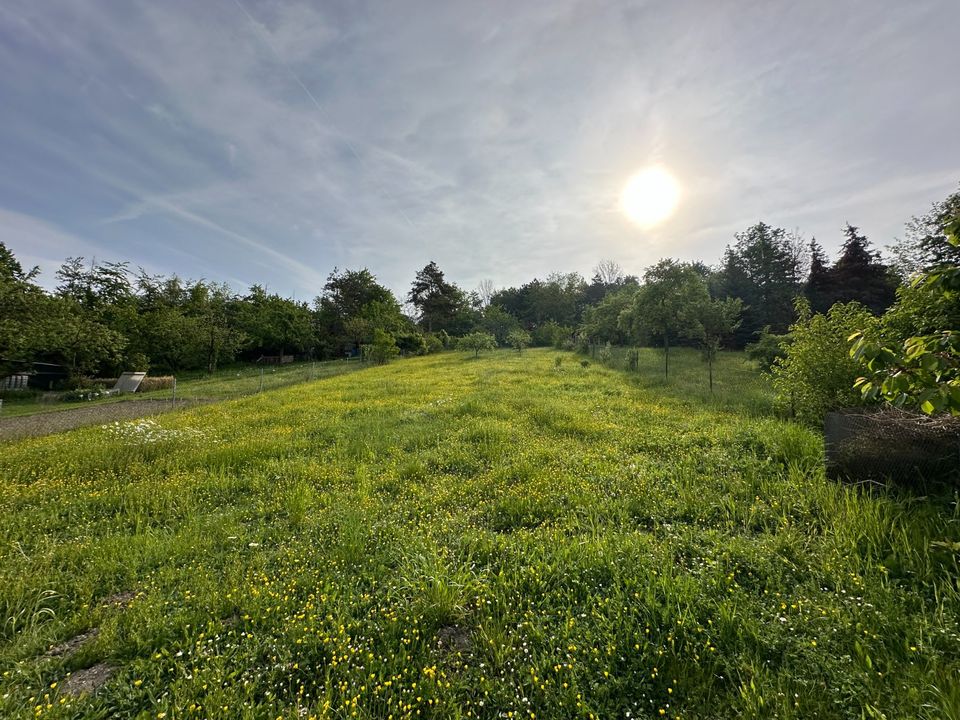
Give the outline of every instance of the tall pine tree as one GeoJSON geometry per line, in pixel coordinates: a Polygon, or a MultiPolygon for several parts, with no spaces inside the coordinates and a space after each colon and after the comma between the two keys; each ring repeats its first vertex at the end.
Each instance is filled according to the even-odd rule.
{"type": "Polygon", "coordinates": [[[841,254],[830,273],[831,286],[830,303],[857,301],[868,307],[876,314],[880,314],[894,303],[897,283],[895,278],[888,267],[880,261],[879,253],[871,250],[870,241],[859,232],[858,228],[848,223],[844,231],[846,238],[841,250],[841,254]]]}
{"type": "Polygon", "coordinates": [[[825,313],[832,304],[832,280],[825,253],[821,245],[813,238],[809,244],[810,264],[809,272],[804,288],[804,292],[814,312],[825,313]]]}

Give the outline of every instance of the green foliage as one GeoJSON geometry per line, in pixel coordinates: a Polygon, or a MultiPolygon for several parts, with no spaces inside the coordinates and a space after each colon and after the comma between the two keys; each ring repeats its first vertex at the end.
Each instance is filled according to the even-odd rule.
{"type": "Polygon", "coordinates": [[[911,337],[905,341],[900,349],[882,343],[869,341],[859,330],[848,338],[855,343],[850,352],[853,359],[861,363],[868,374],[857,378],[854,384],[861,392],[865,400],[872,401],[882,399],[897,407],[911,407],[929,415],[945,412],[960,416],[960,334],[955,331],[944,331],[932,335],[911,337]]]}
{"type": "Polygon", "coordinates": [[[412,331],[408,332],[398,332],[393,334],[396,344],[399,349],[401,354],[406,356],[411,355],[422,355],[427,354],[429,350],[426,338],[423,334],[418,331],[412,331]]]}
{"type": "Polygon", "coordinates": [[[829,303],[855,301],[864,305],[877,315],[882,313],[895,301],[895,290],[898,283],[894,274],[879,260],[879,254],[871,250],[869,240],[855,227],[847,223],[844,232],[846,239],[842,247],[841,254],[837,261],[829,271],[827,278],[828,283],[827,294],[829,303]]]}
{"type": "Polygon", "coordinates": [[[572,328],[561,325],[552,319],[533,329],[532,338],[532,345],[543,347],[552,347],[556,349],[561,349],[565,340],[569,339],[572,334],[572,328]]]}
{"type": "Polygon", "coordinates": [[[894,265],[904,282],[919,274],[931,272],[944,265],[960,265],[960,247],[950,242],[951,231],[950,226],[960,214],[960,191],[955,191],[942,201],[935,202],[927,213],[912,218],[907,224],[904,237],[890,248],[894,258],[894,265]]]}
{"type": "Polygon", "coordinates": [[[597,354],[597,357],[600,362],[604,364],[608,364],[612,358],[612,346],[610,342],[606,342],[597,354]]]}
{"type": "Polygon", "coordinates": [[[445,347],[444,339],[436,333],[427,333],[423,336],[427,353],[434,353],[442,351],[445,347]]]}
{"type": "Polygon", "coordinates": [[[482,311],[478,329],[494,335],[498,344],[502,345],[509,344],[508,337],[513,331],[520,329],[520,324],[518,320],[498,305],[491,304],[485,307],[482,311]]]}
{"type": "Polygon", "coordinates": [[[804,251],[798,237],[790,235],[782,228],[775,228],[761,222],[737,234],[735,243],[727,248],[717,282],[717,294],[721,297],[741,298],[745,305],[743,320],[736,338],[740,346],[753,339],[762,327],[769,326],[776,332],[784,332],[794,317],[793,303],[801,288],[801,257],[804,251]]]}
{"type": "Polygon", "coordinates": [[[587,284],[578,273],[552,273],[544,280],[537,278],[519,288],[505,288],[493,294],[492,303],[498,305],[527,327],[540,327],[550,322],[560,326],[574,327],[578,324],[586,298],[587,284]]]}
{"type": "Polygon", "coordinates": [[[349,354],[362,345],[373,342],[373,333],[376,328],[391,333],[399,333],[411,329],[411,323],[402,315],[398,301],[390,290],[379,283],[367,268],[357,270],[344,270],[334,269],[329,275],[321,296],[314,299],[313,313],[319,351],[322,356],[339,358],[349,354]]]}
{"type": "Polygon", "coordinates": [[[480,352],[484,350],[492,350],[496,349],[496,342],[494,336],[485,332],[478,331],[466,335],[458,339],[457,344],[457,348],[462,350],[473,351],[478,358],[480,352]]]}
{"type": "Polygon", "coordinates": [[[397,346],[395,338],[391,334],[376,328],[373,332],[373,338],[371,343],[362,346],[362,351],[364,359],[374,364],[381,365],[385,364],[399,355],[401,349],[397,346]]]}
{"type": "Polygon", "coordinates": [[[629,342],[629,333],[621,326],[619,321],[621,316],[631,305],[638,288],[637,284],[609,291],[597,305],[588,306],[584,311],[580,331],[592,343],[600,342],[621,345],[629,342]]]}
{"type": "Polygon", "coordinates": [[[756,362],[762,371],[769,372],[777,360],[786,356],[786,349],[790,338],[789,334],[775,334],[771,332],[769,327],[764,327],[760,334],[757,341],[746,346],[745,350],[748,358],[756,362]]]}
{"type": "MultiPolygon", "coordinates": [[[[855,385],[866,400],[874,401],[882,399],[898,407],[910,407],[930,415],[945,412],[960,416],[960,334],[953,325],[928,334],[908,336],[899,346],[896,342],[880,340],[866,328],[857,330],[848,338],[854,343],[850,351],[851,358],[863,365],[866,375],[856,378],[855,385]]],[[[944,264],[914,279],[912,295],[935,298],[924,304],[928,308],[942,308],[954,305],[960,295],[960,265],[944,264]]],[[[960,218],[947,225],[947,239],[952,245],[960,247],[960,218]]],[[[892,313],[895,322],[901,322],[897,310],[892,313]]]]}
{"type": "Polygon", "coordinates": [[[531,344],[531,334],[522,329],[518,328],[513,330],[507,335],[506,340],[507,344],[521,353],[523,349],[531,344]]]}
{"type": "Polygon", "coordinates": [[[64,402],[76,402],[96,400],[108,396],[107,392],[103,387],[98,388],[80,388],[61,393],[58,399],[64,402]]]}
{"type": "Polygon", "coordinates": [[[5,376],[13,367],[7,361],[28,359],[36,343],[37,325],[45,314],[46,296],[33,281],[40,269],[36,267],[26,272],[10,250],[0,240],[0,376],[5,376]]]}
{"type": "Polygon", "coordinates": [[[619,326],[637,341],[649,340],[655,337],[661,339],[664,350],[664,375],[669,376],[669,357],[670,341],[685,337],[696,337],[703,331],[698,316],[698,308],[704,307],[709,301],[707,285],[702,275],[694,265],[667,259],[648,269],[644,277],[644,283],[634,296],[631,305],[620,314],[619,326]]]}
{"type": "Polygon", "coordinates": [[[458,335],[472,328],[476,321],[476,313],[472,308],[468,297],[460,288],[446,280],[443,272],[435,262],[431,262],[417,273],[406,300],[416,309],[419,323],[429,332],[443,330],[454,335],[458,335]]]}
{"type": "Polygon", "coordinates": [[[730,298],[719,300],[709,298],[695,306],[694,312],[699,328],[699,341],[703,358],[708,364],[709,386],[712,392],[714,375],[713,371],[714,363],[721,348],[739,326],[743,309],[743,302],[738,298],[730,298]]]}
{"type": "Polygon", "coordinates": [[[262,287],[254,285],[241,305],[238,320],[239,328],[249,339],[249,347],[258,355],[280,355],[294,353],[308,353],[312,351],[314,338],[313,325],[313,316],[307,304],[284,298],[276,294],[268,294],[262,287]]]}
{"type": "Polygon", "coordinates": [[[849,354],[849,338],[853,332],[877,327],[877,319],[864,307],[856,303],[836,304],[825,314],[812,314],[808,302],[801,298],[797,303],[798,320],[790,327],[790,342],[785,346],[786,354],[774,362],[772,369],[773,381],[781,407],[788,409],[802,422],[815,425],[821,423],[826,412],[833,410],[862,404],[861,394],[852,387],[859,374],[858,364],[849,354]]]}

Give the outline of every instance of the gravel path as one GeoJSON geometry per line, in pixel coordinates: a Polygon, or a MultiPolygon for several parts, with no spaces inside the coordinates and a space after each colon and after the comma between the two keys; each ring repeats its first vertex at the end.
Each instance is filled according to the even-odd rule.
{"type": "Polygon", "coordinates": [[[168,400],[132,400],[29,415],[6,418],[0,418],[0,441],[5,441],[50,434],[88,425],[103,424],[118,420],[134,419],[201,404],[205,401],[179,401],[175,402],[168,400]]]}

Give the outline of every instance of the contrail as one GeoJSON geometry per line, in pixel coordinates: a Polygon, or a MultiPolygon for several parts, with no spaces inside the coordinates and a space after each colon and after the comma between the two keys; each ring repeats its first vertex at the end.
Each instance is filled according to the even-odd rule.
{"type": "MultiPolygon", "coordinates": [[[[290,65],[286,62],[268,37],[261,30],[257,22],[240,0],[233,0],[236,5],[246,17],[259,38],[270,50],[279,64],[284,68],[291,78],[301,89],[324,119],[330,128],[336,127],[330,120],[323,107],[290,65]]],[[[375,172],[371,172],[351,141],[342,132],[338,131],[338,135],[362,168],[369,172],[378,189],[396,205],[398,211],[412,230],[417,231],[418,229],[393,195],[380,180],[375,172]]],[[[314,119],[314,124],[321,130],[328,130],[322,125],[314,119]]]]}

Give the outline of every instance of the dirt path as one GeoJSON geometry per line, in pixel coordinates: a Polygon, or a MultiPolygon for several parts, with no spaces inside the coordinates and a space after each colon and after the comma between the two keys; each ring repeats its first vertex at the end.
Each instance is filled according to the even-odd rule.
{"type": "Polygon", "coordinates": [[[0,442],[55,433],[83,426],[144,417],[200,404],[205,401],[179,401],[175,402],[168,400],[133,400],[125,401],[16,417],[0,418],[0,442]]]}

